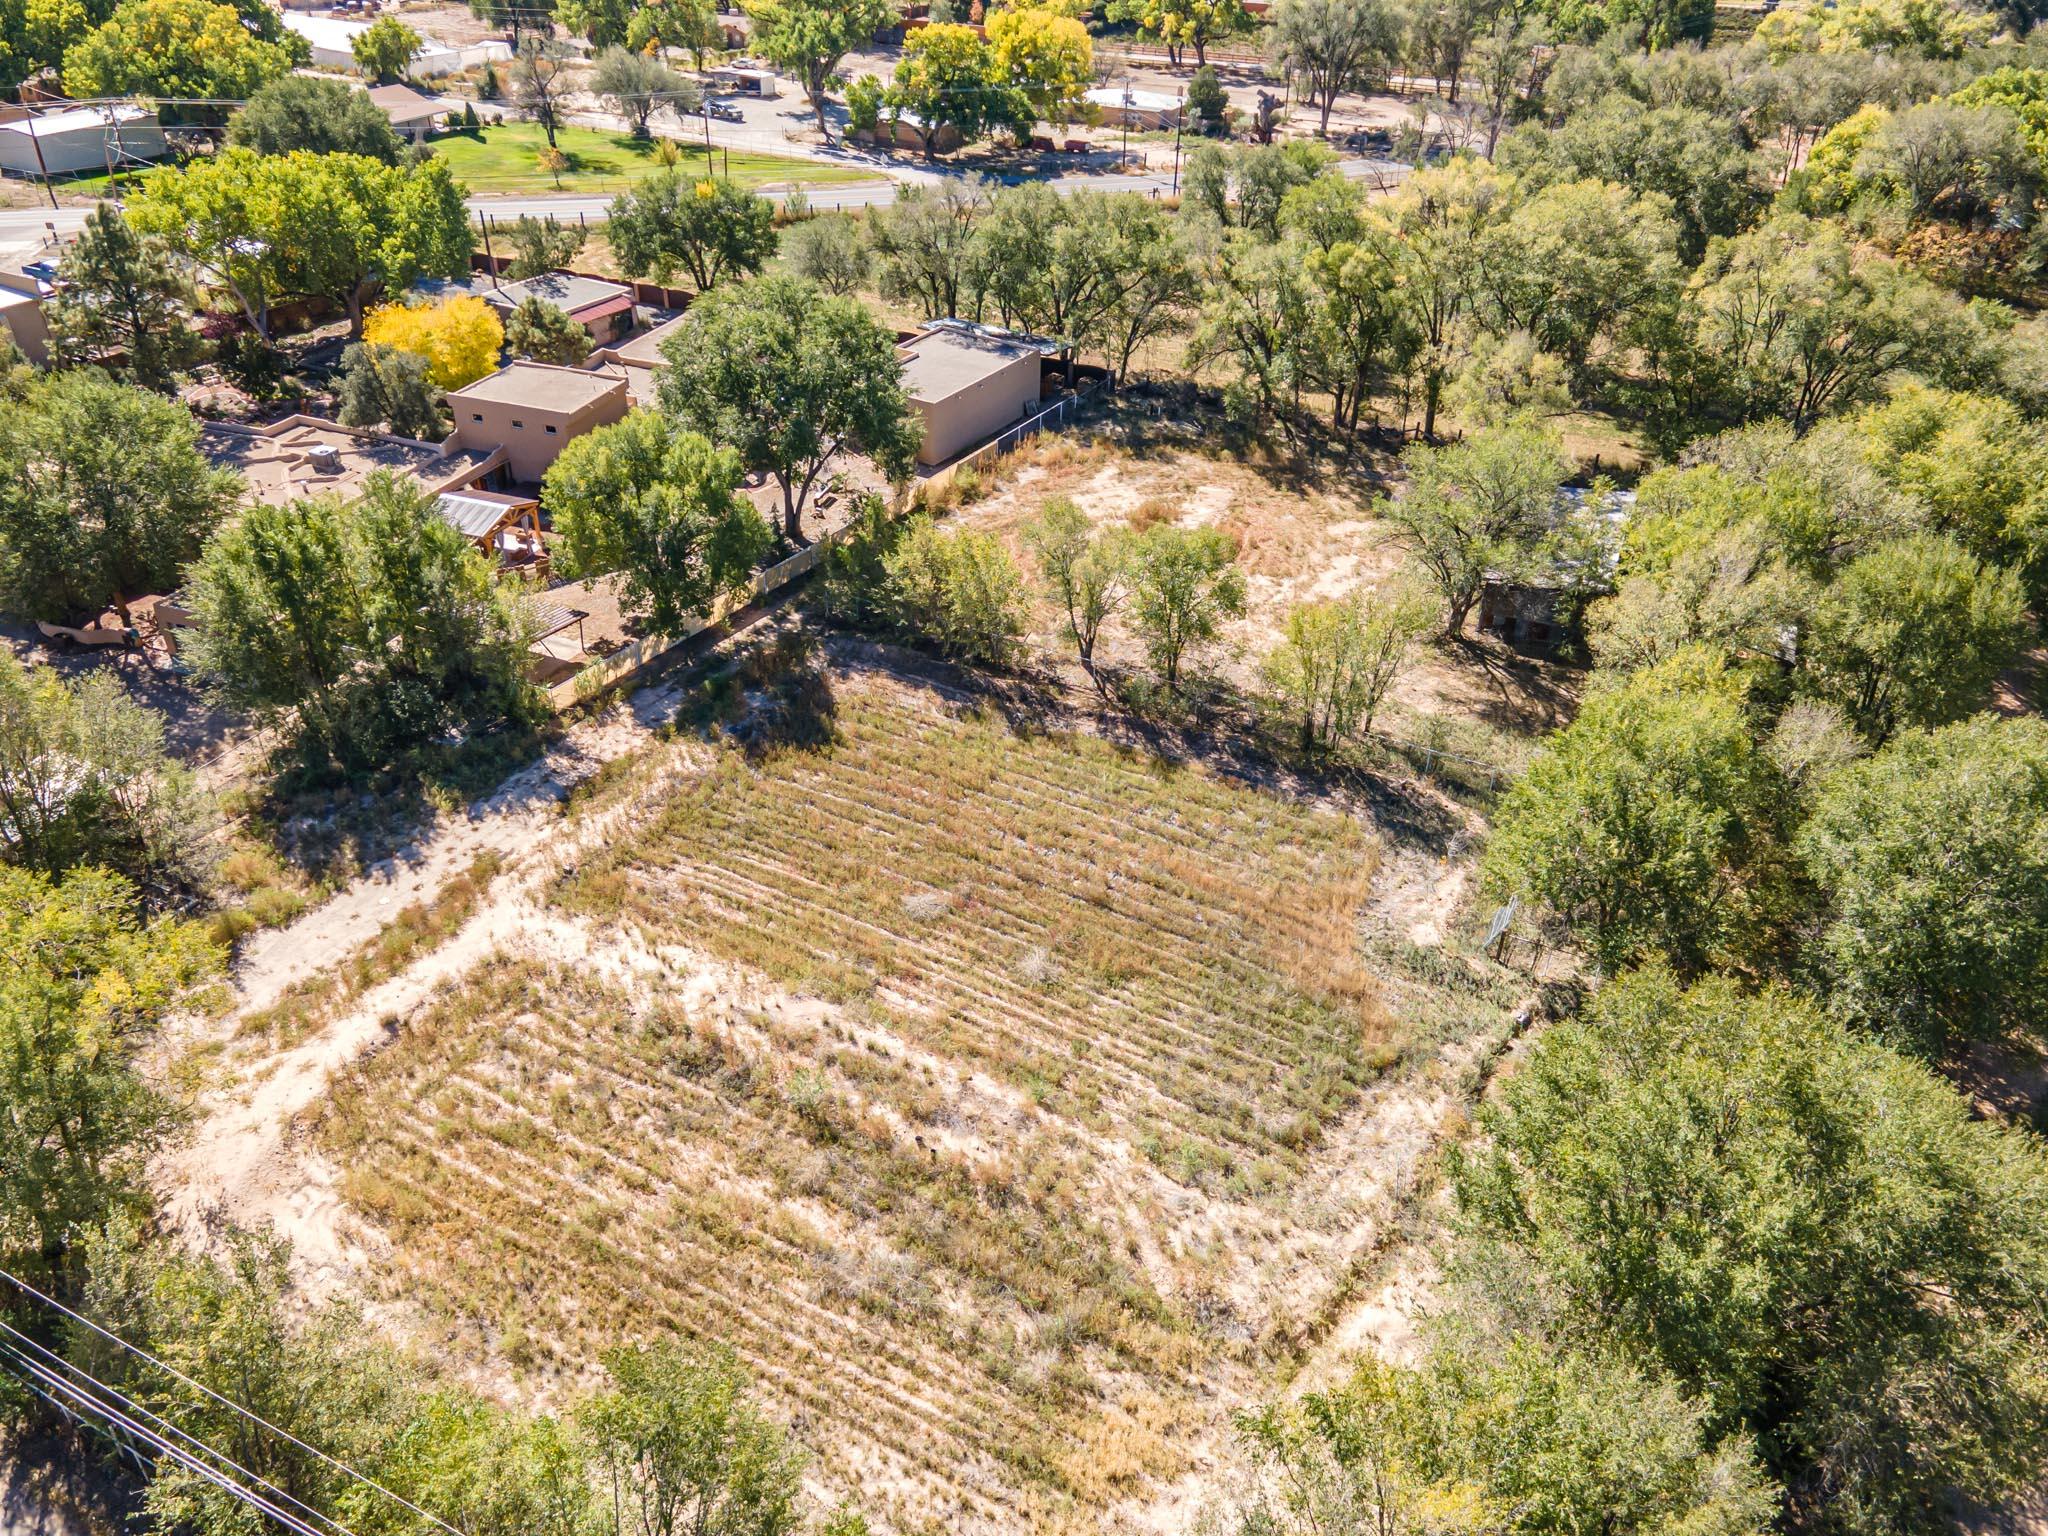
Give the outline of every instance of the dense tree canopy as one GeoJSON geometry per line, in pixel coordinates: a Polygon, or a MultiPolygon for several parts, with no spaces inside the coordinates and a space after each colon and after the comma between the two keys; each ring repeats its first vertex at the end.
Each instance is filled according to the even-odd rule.
{"type": "Polygon", "coordinates": [[[266,83],[229,121],[228,141],[267,156],[280,156],[303,150],[319,154],[353,154],[396,165],[403,156],[404,146],[387,117],[365,94],[337,80],[294,74],[266,83]]]}

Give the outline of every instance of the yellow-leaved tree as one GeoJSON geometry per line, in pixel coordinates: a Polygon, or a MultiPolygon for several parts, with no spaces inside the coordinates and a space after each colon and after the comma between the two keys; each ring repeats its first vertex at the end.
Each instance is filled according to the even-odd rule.
{"type": "Polygon", "coordinates": [[[1051,5],[1008,9],[989,16],[986,34],[998,64],[1009,84],[1022,88],[1040,117],[1055,124],[1065,124],[1078,110],[1085,92],[1094,82],[1092,42],[1084,24],[1051,5]]]}
{"type": "Polygon", "coordinates": [[[504,339],[502,322],[482,298],[466,295],[424,305],[391,304],[374,311],[364,323],[364,340],[419,355],[427,360],[430,380],[442,389],[458,389],[496,370],[504,339]]]}

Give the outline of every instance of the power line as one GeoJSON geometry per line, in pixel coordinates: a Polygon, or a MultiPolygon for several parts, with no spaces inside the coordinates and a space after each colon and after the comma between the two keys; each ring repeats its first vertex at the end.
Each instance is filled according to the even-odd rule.
{"type": "Polygon", "coordinates": [[[179,1381],[388,1498],[452,1536],[465,1536],[455,1527],[372,1478],[274,1424],[51,1297],[5,1269],[0,1269],[0,1277],[24,1293],[84,1326],[101,1337],[153,1365],[179,1381]]]}
{"type": "Polygon", "coordinates": [[[104,1419],[109,1426],[131,1436],[240,1501],[265,1514],[296,1536],[326,1536],[215,1468],[75,1384],[38,1366],[35,1362],[0,1341],[0,1357],[10,1357],[26,1371],[22,1382],[32,1394],[73,1418],[82,1410],[104,1419]]]}
{"type": "MultiPolygon", "coordinates": [[[[262,1487],[303,1511],[306,1515],[330,1528],[334,1536],[355,1536],[344,1524],[316,1509],[242,1465],[229,1456],[117,1388],[98,1380],[81,1366],[59,1354],[0,1319],[0,1330],[51,1363],[56,1369],[73,1373],[104,1395],[115,1400],[125,1413],[143,1416],[194,1450],[216,1458],[235,1474],[262,1487]]],[[[22,1359],[20,1349],[0,1338],[0,1349],[22,1359]]],[[[24,1365],[34,1363],[23,1358],[24,1365]]]]}

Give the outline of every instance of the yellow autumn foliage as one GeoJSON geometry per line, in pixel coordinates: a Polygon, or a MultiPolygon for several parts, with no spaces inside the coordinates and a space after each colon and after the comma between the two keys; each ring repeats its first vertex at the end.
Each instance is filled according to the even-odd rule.
{"type": "Polygon", "coordinates": [[[443,389],[458,389],[496,370],[505,335],[499,317],[482,298],[465,295],[423,305],[392,304],[376,310],[364,320],[365,341],[389,346],[426,358],[431,382],[443,389]]]}

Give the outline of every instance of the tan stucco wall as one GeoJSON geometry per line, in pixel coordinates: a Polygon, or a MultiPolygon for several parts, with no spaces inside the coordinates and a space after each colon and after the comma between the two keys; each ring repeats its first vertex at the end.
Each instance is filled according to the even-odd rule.
{"type": "Polygon", "coordinates": [[[1039,396],[1041,361],[1036,352],[1013,360],[1002,370],[937,403],[916,402],[924,421],[925,439],[918,455],[919,463],[938,465],[987,439],[1022,418],[1039,396]]]}
{"type": "Polygon", "coordinates": [[[515,482],[538,483],[565,445],[575,437],[622,419],[628,410],[628,396],[623,380],[617,388],[578,412],[562,412],[539,407],[451,397],[449,404],[455,415],[454,434],[462,448],[485,451],[500,444],[506,449],[508,469],[515,482]]]}

